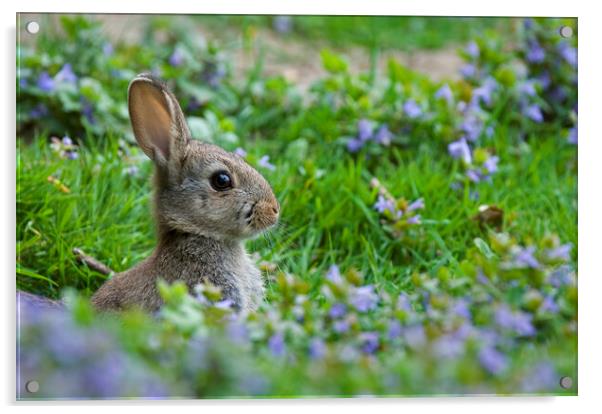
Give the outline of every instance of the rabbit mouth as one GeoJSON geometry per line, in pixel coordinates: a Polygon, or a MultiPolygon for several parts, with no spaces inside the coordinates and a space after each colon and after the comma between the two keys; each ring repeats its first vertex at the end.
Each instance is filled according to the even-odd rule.
{"type": "Polygon", "coordinates": [[[254,202],[248,209],[244,215],[245,228],[252,234],[255,234],[265,230],[277,223],[278,219],[278,209],[268,203],[254,202]]]}

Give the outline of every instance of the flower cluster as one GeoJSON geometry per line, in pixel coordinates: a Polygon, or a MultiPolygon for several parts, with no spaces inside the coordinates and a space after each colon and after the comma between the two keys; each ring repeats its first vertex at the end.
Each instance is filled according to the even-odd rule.
{"type": "Polygon", "coordinates": [[[424,209],[425,205],[423,198],[419,198],[411,202],[403,198],[395,199],[388,191],[375,177],[371,182],[371,186],[378,190],[377,199],[373,207],[381,215],[381,221],[385,229],[391,233],[395,238],[403,238],[411,227],[421,224],[421,216],[418,211],[424,209]]]}
{"type": "Polygon", "coordinates": [[[389,130],[386,124],[381,125],[378,129],[375,129],[372,121],[365,119],[361,119],[357,124],[357,136],[347,139],[347,148],[349,152],[354,153],[359,151],[366,145],[371,142],[384,146],[390,145],[393,137],[393,135],[389,130]]]}
{"type": "Polygon", "coordinates": [[[51,137],[51,141],[50,146],[52,150],[56,152],[63,158],[74,160],[79,158],[79,155],[77,151],[77,147],[69,136],[65,136],[61,139],[55,137],[51,137]]]}
{"type": "Polygon", "coordinates": [[[286,385],[279,381],[280,367],[287,366],[287,383],[305,383],[309,386],[294,392],[352,394],[374,390],[397,395],[425,388],[432,392],[469,392],[477,381],[482,392],[559,392],[558,377],[565,374],[549,357],[532,349],[536,346],[561,346],[557,336],[576,338],[576,279],[568,264],[570,248],[554,235],[524,247],[507,234],[493,233],[489,242],[480,241],[456,271],[443,266],[433,274],[413,273],[411,290],[391,290],[377,282],[366,283],[367,277],[352,268],[344,272],[333,263],[312,291],[306,281],[278,272],[273,292],[279,299],[263,305],[257,313],[238,313],[214,285],[199,285],[191,297],[182,283],[159,285],[165,305],[153,319],[128,316],[120,324],[89,320],[95,316],[80,297],[71,317],[65,311],[41,312],[24,307],[19,363],[22,379],[35,378],[45,383],[44,396],[126,396],[136,392],[143,396],[184,395],[209,396],[219,385],[222,395],[279,395],[286,385]],[[330,382],[326,390],[322,382],[305,381],[317,370],[330,382]],[[351,368],[358,382],[351,387],[344,379],[351,368]],[[442,376],[428,376],[428,367],[436,364],[442,376]],[[158,376],[156,362],[170,369],[158,376]],[[390,375],[401,375],[402,382],[388,380],[390,375]],[[139,348],[138,359],[127,352],[139,348]],[[409,372],[402,368],[409,363],[413,368],[409,372]],[[212,387],[207,380],[219,382],[212,387]]]}

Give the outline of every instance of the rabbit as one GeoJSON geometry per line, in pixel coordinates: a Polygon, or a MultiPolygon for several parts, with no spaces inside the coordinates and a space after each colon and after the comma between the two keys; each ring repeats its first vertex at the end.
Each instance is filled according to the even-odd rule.
{"type": "Polygon", "coordinates": [[[157,289],[157,281],[161,278],[168,282],[183,281],[190,289],[202,282],[208,282],[221,288],[222,297],[231,301],[233,308],[239,311],[252,311],[257,309],[264,297],[264,288],[260,271],[246,253],[243,240],[256,236],[278,222],[280,206],[268,182],[240,156],[208,143],[193,140],[178,101],[163,81],[149,74],[140,74],[133,79],[128,88],[128,109],[135,138],[141,149],[155,163],[154,186],[154,208],[158,240],[156,247],[149,257],[127,271],[116,274],[99,288],[91,298],[92,304],[101,311],[116,310],[138,307],[151,312],[163,305],[157,289]]]}

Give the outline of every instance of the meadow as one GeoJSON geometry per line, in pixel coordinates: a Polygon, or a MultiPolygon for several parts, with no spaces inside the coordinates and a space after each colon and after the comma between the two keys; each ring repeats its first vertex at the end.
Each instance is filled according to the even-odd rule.
{"type": "Polygon", "coordinates": [[[17,289],[52,298],[64,298],[70,310],[41,313],[22,308],[18,339],[18,399],[51,398],[377,396],[483,394],[577,394],[577,25],[572,19],[473,19],[467,21],[431,18],[196,17],[176,25],[168,18],[147,18],[136,43],[110,37],[99,21],[87,16],[62,17],[58,28],[18,44],[17,115],[17,289]],[[151,71],[166,80],[180,101],[194,137],[240,153],[268,179],[282,207],[280,225],[247,244],[266,278],[267,300],[258,313],[237,315],[211,285],[190,292],[181,284],[159,286],[166,305],[154,316],[135,311],[106,316],[93,311],[87,299],[108,277],[80,263],[72,249],[79,248],[117,272],[128,269],[151,253],[155,240],[151,207],[152,164],[135,144],[127,116],[126,93],[129,80],[142,71],[151,71]],[[437,81],[392,59],[382,71],[377,64],[358,74],[344,50],[353,47],[365,48],[370,57],[387,50],[449,48],[464,61],[459,74],[437,81]],[[264,74],[262,54],[255,52],[259,32],[295,43],[324,39],[322,49],[307,48],[305,59],[319,62],[324,71],[304,89],[282,75],[264,74]],[[204,35],[190,27],[230,26],[227,41],[204,35]],[[237,48],[256,59],[241,75],[233,56],[237,48]],[[37,395],[26,392],[25,383],[33,378],[42,385],[37,395]],[[556,28],[571,26],[575,35],[563,39],[556,28]],[[349,34],[355,26],[365,28],[370,35],[349,34]],[[574,382],[566,389],[559,386],[563,376],[574,382]],[[396,40],[401,29],[407,34],[402,47],[396,40]]]}

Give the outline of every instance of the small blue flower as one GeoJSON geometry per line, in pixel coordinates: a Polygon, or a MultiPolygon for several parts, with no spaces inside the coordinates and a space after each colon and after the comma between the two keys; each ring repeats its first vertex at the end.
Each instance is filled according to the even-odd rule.
{"type": "Polygon", "coordinates": [[[357,125],[358,133],[357,137],[362,143],[371,139],[372,138],[373,130],[373,126],[372,122],[366,119],[363,119],[359,120],[357,125]]]}
{"type": "Polygon", "coordinates": [[[425,207],[424,200],[423,198],[420,198],[408,205],[407,210],[409,212],[420,209],[422,209],[425,207]]]}
{"type": "Polygon", "coordinates": [[[413,349],[418,349],[422,347],[426,342],[426,337],[423,325],[417,324],[419,325],[414,325],[404,328],[403,333],[403,337],[408,346],[413,349]]]}
{"type": "Polygon", "coordinates": [[[347,311],[347,306],[343,303],[339,302],[332,305],[329,312],[329,316],[334,319],[340,318],[344,316],[346,316],[345,315],[347,311]]]}
{"type": "Polygon", "coordinates": [[[346,320],[336,320],[333,324],[333,329],[336,333],[340,333],[339,334],[348,332],[348,331],[350,327],[349,322],[346,320]]]}
{"type": "Polygon", "coordinates": [[[529,42],[528,50],[526,56],[527,61],[531,63],[542,63],[545,58],[545,51],[535,39],[529,42]]]}
{"type": "Polygon", "coordinates": [[[460,72],[463,77],[466,78],[471,78],[475,77],[477,73],[477,68],[474,66],[476,65],[468,64],[463,66],[460,68],[460,72]]]}
{"type": "Polygon", "coordinates": [[[453,94],[451,89],[447,83],[445,83],[439,88],[435,94],[435,98],[438,99],[443,99],[447,101],[448,103],[452,103],[453,101],[453,94]]]}
{"type": "Polygon", "coordinates": [[[55,88],[55,82],[52,77],[47,73],[49,72],[43,71],[39,76],[37,82],[37,87],[43,91],[44,92],[52,92],[55,88]]]}
{"type": "Polygon", "coordinates": [[[572,248],[571,244],[565,244],[555,248],[547,250],[546,253],[547,258],[551,260],[555,260],[570,261],[570,253],[572,248]]]}
{"type": "Polygon", "coordinates": [[[274,334],[269,338],[268,343],[268,347],[270,351],[274,356],[279,357],[284,356],[286,352],[286,346],[284,341],[284,337],[283,333],[279,332],[274,334]]]}
{"type": "Polygon", "coordinates": [[[413,216],[408,218],[406,222],[408,224],[414,225],[415,224],[420,224],[421,222],[421,215],[419,214],[413,216]]]}
{"type": "MultiPolygon", "coordinates": [[[[483,128],[483,121],[478,117],[476,113],[469,111],[466,115],[461,125],[461,129],[465,132],[465,138],[469,141],[473,142],[477,140],[481,133],[483,128]]],[[[475,109],[474,105],[472,105],[468,108],[475,109]]]]}
{"type": "Polygon", "coordinates": [[[387,337],[391,340],[401,337],[403,330],[401,324],[398,320],[394,319],[390,320],[387,328],[387,337]]]}
{"type": "Polygon", "coordinates": [[[571,46],[565,41],[558,43],[558,49],[562,57],[567,63],[573,67],[577,67],[577,49],[571,46]]]}
{"type": "Polygon", "coordinates": [[[538,81],[530,79],[532,80],[527,80],[520,85],[519,88],[519,92],[524,95],[529,96],[533,96],[537,95],[536,85],[538,81]]]}
{"type": "Polygon", "coordinates": [[[113,46],[110,42],[106,42],[103,46],[103,53],[105,56],[109,56],[113,55],[114,51],[114,47],[113,46]]]}
{"type": "Polygon", "coordinates": [[[356,288],[352,293],[350,299],[351,304],[355,307],[357,311],[362,312],[366,312],[375,308],[377,305],[379,298],[377,294],[375,293],[373,285],[367,285],[356,288]]]}
{"type": "Polygon", "coordinates": [[[523,109],[523,114],[530,119],[537,123],[541,123],[544,119],[543,114],[540,107],[536,104],[532,104],[527,106],[523,109]]]}
{"type": "Polygon", "coordinates": [[[437,357],[447,359],[456,358],[463,354],[465,350],[465,341],[461,338],[454,335],[441,335],[433,344],[433,349],[434,353],[437,357]]]}
{"type": "Polygon", "coordinates": [[[382,145],[388,146],[391,142],[391,140],[393,136],[386,125],[382,125],[377,131],[375,135],[374,136],[374,140],[378,143],[382,145]]]}
{"type": "Polygon", "coordinates": [[[363,147],[364,143],[360,139],[356,138],[350,138],[347,142],[347,150],[351,153],[355,153],[359,151],[363,147]]]}
{"type": "Polygon", "coordinates": [[[261,157],[258,162],[258,166],[269,170],[272,171],[276,170],[276,169],[275,165],[274,165],[269,162],[270,158],[268,155],[265,155],[261,157]]]}
{"type": "Polygon", "coordinates": [[[61,82],[75,84],[77,81],[77,77],[73,71],[70,63],[68,63],[63,66],[59,72],[55,75],[54,80],[59,83],[63,83],[61,82]]]}
{"type": "Polygon", "coordinates": [[[491,105],[493,92],[497,89],[497,82],[492,78],[487,78],[480,87],[473,90],[472,95],[472,104],[477,105],[482,102],[486,105],[491,105]]]}
{"type": "Polygon", "coordinates": [[[175,49],[173,53],[170,56],[168,60],[169,64],[174,67],[178,67],[184,63],[184,56],[182,52],[178,49],[175,49]]]}
{"type": "Polygon", "coordinates": [[[378,199],[374,206],[374,207],[378,212],[382,214],[383,213],[387,210],[394,214],[396,213],[395,203],[391,200],[379,194],[378,199]]]}
{"type": "Polygon", "coordinates": [[[404,113],[409,117],[407,118],[413,119],[417,118],[422,115],[422,109],[414,100],[410,99],[404,103],[403,108],[404,113]]]}
{"type": "Polygon", "coordinates": [[[334,265],[331,265],[326,275],[326,279],[334,283],[339,284],[343,282],[343,279],[340,272],[339,268],[336,264],[332,264],[334,265]]]}
{"type": "Polygon", "coordinates": [[[451,156],[455,159],[461,158],[466,164],[470,164],[472,161],[472,157],[470,148],[464,138],[460,138],[462,139],[453,142],[448,145],[448,151],[451,156]]]}
{"type": "Polygon", "coordinates": [[[247,156],[247,153],[243,148],[239,147],[238,147],[232,152],[236,155],[243,158],[247,156]]]}
{"type": "Polygon", "coordinates": [[[499,156],[491,156],[483,163],[483,167],[491,174],[495,173],[498,169],[499,156]]]}
{"type": "Polygon", "coordinates": [[[360,334],[360,339],[362,342],[361,349],[363,353],[370,354],[374,354],[378,350],[379,346],[379,337],[377,332],[364,332],[360,334]]]}
{"type": "Polygon", "coordinates": [[[310,341],[309,348],[309,355],[311,359],[318,360],[324,358],[327,352],[327,348],[325,343],[322,339],[318,338],[314,338],[310,341]]]}
{"type": "Polygon", "coordinates": [[[550,296],[545,296],[544,300],[543,301],[540,306],[541,311],[550,313],[555,314],[559,311],[559,307],[552,297],[550,296]]]}
{"type": "Polygon", "coordinates": [[[470,42],[469,42],[465,49],[466,53],[472,58],[475,59],[479,57],[480,51],[479,47],[476,42],[472,41],[470,42]]]}
{"type": "Polygon", "coordinates": [[[46,105],[42,103],[40,103],[34,107],[30,112],[29,114],[32,118],[36,119],[41,118],[48,115],[49,111],[46,105]]]}
{"type": "Polygon", "coordinates": [[[498,375],[506,369],[508,365],[508,359],[500,352],[493,347],[485,347],[479,351],[478,358],[480,363],[482,367],[492,375],[498,375]]]}
{"type": "Polygon", "coordinates": [[[578,143],[578,129],[576,125],[575,127],[571,128],[569,132],[568,138],[568,142],[571,144],[577,145],[578,143]]]}
{"type": "Polygon", "coordinates": [[[291,16],[287,16],[281,15],[279,16],[275,16],[272,21],[272,25],[275,31],[279,33],[288,33],[291,31],[293,22],[291,16]]]}
{"type": "Polygon", "coordinates": [[[514,258],[514,262],[516,267],[523,268],[531,268],[536,269],[540,267],[540,264],[534,256],[535,250],[535,246],[531,246],[524,248],[519,248],[515,253],[514,258]]]}
{"type": "Polygon", "coordinates": [[[404,293],[403,292],[399,294],[396,305],[396,308],[402,310],[407,311],[411,311],[411,305],[409,297],[404,293]]]}

